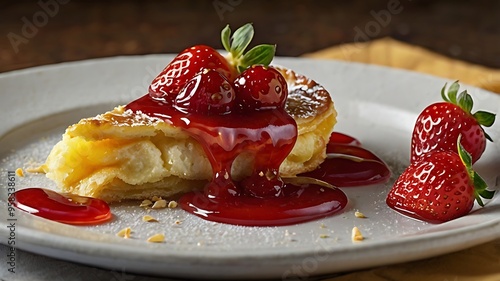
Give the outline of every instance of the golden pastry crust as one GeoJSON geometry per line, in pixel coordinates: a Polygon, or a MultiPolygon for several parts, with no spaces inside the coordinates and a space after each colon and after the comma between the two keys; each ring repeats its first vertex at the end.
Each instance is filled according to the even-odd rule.
{"type": "MultiPolygon", "coordinates": [[[[154,195],[165,198],[202,188],[212,176],[211,166],[201,146],[183,130],[159,119],[118,106],[112,111],[91,118],[87,118],[67,128],[62,140],[54,146],[42,168],[48,177],[56,182],[59,188],[64,191],[86,196],[97,197],[109,202],[127,199],[139,199],[150,198],[154,195]]],[[[284,68],[278,68],[288,81],[289,93],[286,109],[297,122],[299,135],[292,151],[279,168],[282,176],[291,176],[312,170],[318,166],[325,158],[325,147],[336,120],[336,112],[329,93],[315,82],[284,68]]],[[[234,162],[231,173],[237,181],[250,173],[253,160],[250,154],[241,154],[234,162]]]]}

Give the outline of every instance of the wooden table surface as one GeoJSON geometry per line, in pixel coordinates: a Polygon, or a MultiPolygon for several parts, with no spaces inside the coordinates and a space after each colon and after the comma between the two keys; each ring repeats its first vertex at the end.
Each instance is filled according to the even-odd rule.
{"type": "MultiPolygon", "coordinates": [[[[218,48],[222,48],[219,37],[220,31],[227,23],[234,28],[248,22],[253,22],[256,32],[253,44],[266,43],[277,43],[277,56],[298,56],[342,43],[359,42],[388,36],[412,44],[424,47],[450,57],[491,67],[500,68],[500,0],[484,0],[475,1],[459,0],[438,1],[422,0],[287,1],[241,0],[148,0],[140,1],[124,0],[102,1],[66,0],[1,0],[0,5],[0,72],[4,72],[41,65],[103,57],[160,53],[176,53],[191,45],[203,43],[218,48]]],[[[83,266],[19,251],[20,268],[33,271],[16,276],[29,276],[45,272],[43,267],[49,264],[56,267],[51,276],[61,273],[67,274],[83,266]]],[[[87,273],[99,280],[160,280],[155,278],[137,276],[86,267],[87,273]]]]}
{"type": "Polygon", "coordinates": [[[0,72],[40,65],[110,56],[178,52],[191,45],[202,43],[221,48],[219,32],[228,22],[234,28],[251,21],[257,30],[253,43],[277,43],[277,56],[296,56],[338,44],[364,41],[387,36],[436,51],[444,55],[487,66],[500,68],[500,1],[432,1],[428,0],[338,1],[252,1],[248,0],[164,1],[154,0],[137,1],[125,0],[117,1],[45,0],[32,1],[20,0],[3,0],[0,4],[0,72]]]}

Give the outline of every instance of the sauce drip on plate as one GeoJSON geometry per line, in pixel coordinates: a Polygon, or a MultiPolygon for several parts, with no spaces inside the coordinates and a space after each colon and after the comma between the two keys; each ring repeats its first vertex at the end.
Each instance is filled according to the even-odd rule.
{"type": "Polygon", "coordinates": [[[223,115],[209,115],[183,113],[178,111],[167,102],[146,95],[127,105],[127,109],[139,111],[152,117],[156,117],[183,129],[201,144],[212,166],[212,178],[203,191],[185,194],[179,201],[183,209],[205,219],[225,223],[252,226],[272,226],[293,224],[327,216],[342,210],[348,202],[346,195],[339,188],[330,188],[315,184],[297,184],[287,183],[279,176],[279,166],[292,149],[296,141],[297,129],[294,119],[281,108],[241,113],[231,113],[223,115]],[[239,182],[234,181],[231,175],[231,167],[235,159],[242,153],[250,153],[254,158],[253,168],[250,176],[239,182]]]}
{"type": "Polygon", "coordinates": [[[331,136],[330,140],[327,146],[327,159],[315,170],[301,175],[320,179],[338,187],[345,187],[362,186],[387,182],[391,175],[389,168],[381,159],[371,152],[361,147],[361,143],[357,140],[345,134],[334,132],[331,136]]]}
{"type": "MultiPolygon", "coordinates": [[[[331,188],[311,182],[306,183],[287,182],[279,176],[279,166],[293,148],[297,135],[295,120],[282,109],[209,116],[179,112],[165,101],[154,99],[146,95],[127,105],[127,109],[138,111],[182,128],[201,144],[212,166],[212,178],[203,191],[191,192],[182,196],[179,201],[182,209],[207,220],[224,223],[249,226],[276,226],[300,223],[331,215],[340,211],[348,204],[348,198],[340,188],[331,188]],[[231,167],[235,159],[242,153],[251,153],[254,158],[253,170],[250,176],[239,182],[234,181],[231,176],[231,167]]],[[[327,159],[316,170],[298,176],[315,178],[340,187],[369,185],[387,181],[390,176],[390,171],[383,161],[371,152],[361,147],[361,142],[347,135],[333,132],[327,146],[327,159]]],[[[102,200],[70,194],[60,194],[51,190],[40,188],[28,188],[16,192],[9,200],[15,207],[35,215],[59,222],[78,225],[104,223],[112,217],[109,206],[102,200]]]]}
{"type": "Polygon", "coordinates": [[[99,199],[69,194],[61,194],[48,189],[38,188],[27,188],[15,192],[8,200],[11,204],[19,209],[37,216],[59,222],[76,225],[97,224],[105,222],[111,219],[112,215],[109,207],[107,203],[99,199]]]}

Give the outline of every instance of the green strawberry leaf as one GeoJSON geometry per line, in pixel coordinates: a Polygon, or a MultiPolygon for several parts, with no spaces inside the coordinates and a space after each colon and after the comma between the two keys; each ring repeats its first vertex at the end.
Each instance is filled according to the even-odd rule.
{"type": "Polygon", "coordinates": [[[450,102],[450,99],[448,98],[446,86],[448,86],[448,83],[444,83],[443,89],[442,87],[441,90],[441,98],[446,102],[450,102]]]}
{"type": "Polygon", "coordinates": [[[473,100],[471,96],[467,93],[467,90],[465,90],[459,94],[458,99],[458,106],[464,110],[465,112],[470,113],[473,107],[473,100]]]}
{"type": "MultiPolygon", "coordinates": [[[[444,101],[452,103],[459,106],[465,113],[471,114],[472,109],[474,104],[473,99],[467,91],[467,90],[462,91],[457,98],[457,93],[460,87],[458,80],[454,82],[447,89],[447,82],[441,90],[441,96],[444,101]]],[[[477,120],[478,124],[485,127],[490,127],[495,123],[496,114],[488,112],[482,111],[478,111],[471,115],[477,120]]],[[[483,127],[482,128],[486,139],[493,142],[492,138],[485,132],[483,127]]]]}
{"type": "Polygon", "coordinates": [[[456,98],[458,90],[459,90],[460,86],[457,79],[457,81],[453,82],[447,89],[448,83],[445,83],[441,90],[441,96],[444,101],[449,102],[455,104],[457,104],[456,98]]]}
{"type": "Polygon", "coordinates": [[[483,129],[483,132],[485,136],[486,139],[491,142],[495,142],[493,140],[489,135],[490,134],[487,134],[483,129]]]}
{"type": "Polygon", "coordinates": [[[486,199],[490,199],[494,197],[495,192],[487,189],[488,188],[487,184],[481,176],[475,172],[472,168],[472,158],[470,154],[464,149],[460,142],[461,140],[461,135],[457,138],[458,153],[461,159],[464,164],[469,175],[473,182],[474,190],[474,195],[476,200],[480,206],[484,206],[484,202],[483,202],[482,198],[486,199]]]}
{"type": "Polygon", "coordinates": [[[457,145],[458,153],[469,174],[472,179],[474,171],[472,169],[472,158],[469,152],[465,150],[463,146],[461,145],[461,141],[462,135],[460,134],[457,139],[457,145]]]}
{"type": "Polygon", "coordinates": [[[474,173],[473,177],[474,191],[475,197],[479,205],[483,207],[484,205],[482,198],[487,199],[492,199],[495,193],[495,191],[487,190],[487,184],[481,176],[475,172],[474,173]]]}
{"type": "Polygon", "coordinates": [[[441,92],[441,96],[444,101],[449,102],[449,100],[446,94],[446,90],[447,84],[446,82],[445,85],[442,87],[441,92]]]}
{"type": "Polygon", "coordinates": [[[472,115],[474,116],[474,117],[478,122],[480,124],[483,126],[488,127],[492,126],[495,121],[496,116],[497,115],[492,113],[483,111],[478,111],[472,115]]]}
{"type": "Polygon", "coordinates": [[[446,92],[448,99],[448,101],[454,104],[457,104],[457,98],[456,100],[457,93],[460,87],[458,80],[454,82],[450,86],[446,92]]]}

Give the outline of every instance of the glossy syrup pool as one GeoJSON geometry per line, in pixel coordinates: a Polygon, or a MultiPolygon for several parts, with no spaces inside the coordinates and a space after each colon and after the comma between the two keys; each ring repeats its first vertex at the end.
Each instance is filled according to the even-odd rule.
{"type": "Polygon", "coordinates": [[[112,217],[111,211],[108,204],[104,201],[99,199],[69,194],[64,194],[56,192],[50,189],[35,187],[31,187],[14,192],[9,198],[9,202],[18,209],[37,216],[58,222],[76,225],[94,225],[103,223],[109,221],[112,217]]]}
{"type": "MultiPolygon", "coordinates": [[[[146,210],[139,207],[140,202],[126,202],[110,205],[113,217],[109,222],[94,226],[72,226],[57,224],[41,219],[36,219],[37,223],[29,226],[39,231],[49,231],[66,235],[83,235],[87,232],[103,237],[107,235],[113,239],[122,239],[115,236],[117,232],[126,227],[131,227],[132,231],[131,241],[144,241],[153,234],[162,233],[166,236],[164,246],[186,249],[211,249],[216,248],[222,250],[246,249],[299,248],[309,244],[340,245],[351,242],[351,231],[353,226],[358,226],[369,242],[397,235],[404,235],[419,232],[426,229],[429,225],[402,216],[389,209],[385,204],[385,197],[391,183],[395,179],[393,175],[388,183],[369,186],[343,189],[349,198],[349,204],[337,215],[299,224],[276,227],[244,227],[207,221],[190,214],[179,208],[172,209],[146,210]],[[151,224],[141,220],[144,215],[151,215],[159,221],[151,224]],[[366,220],[354,217],[354,211],[360,211],[366,215],[366,220]]],[[[91,116],[113,107],[83,109],[81,112],[69,112],[51,116],[35,124],[27,124],[1,138],[0,175],[2,182],[7,182],[6,173],[22,167],[25,171],[25,177],[16,176],[16,189],[34,186],[55,188],[54,184],[43,175],[26,173],[26,169],[38,166],[43,162],[54,144],[60,140],[62,134],[67,126],[85,116],[91,116]]],[[[398,174],[403,170],[407,159],[404,133],[395,131],[390,128],[382,128],[378,133],[369,135],[362,133],[371,125],[353,119],[351,123],[357,130],[349,132],[349,126],[345,126],[343,131],[355,136],[369,149],[374,152],[387,163],[394,174],[398,174]],[[389,144],[393,149],[389,151],[382,149],[388,143],[383,139],[388,135],[393,136],[389,144]]],[[[18,211],[17,216],[21,223],[26,216],[18,211]]],[[[6,193],[3,189],[2,200],[6,202],[6,193]]]]}

